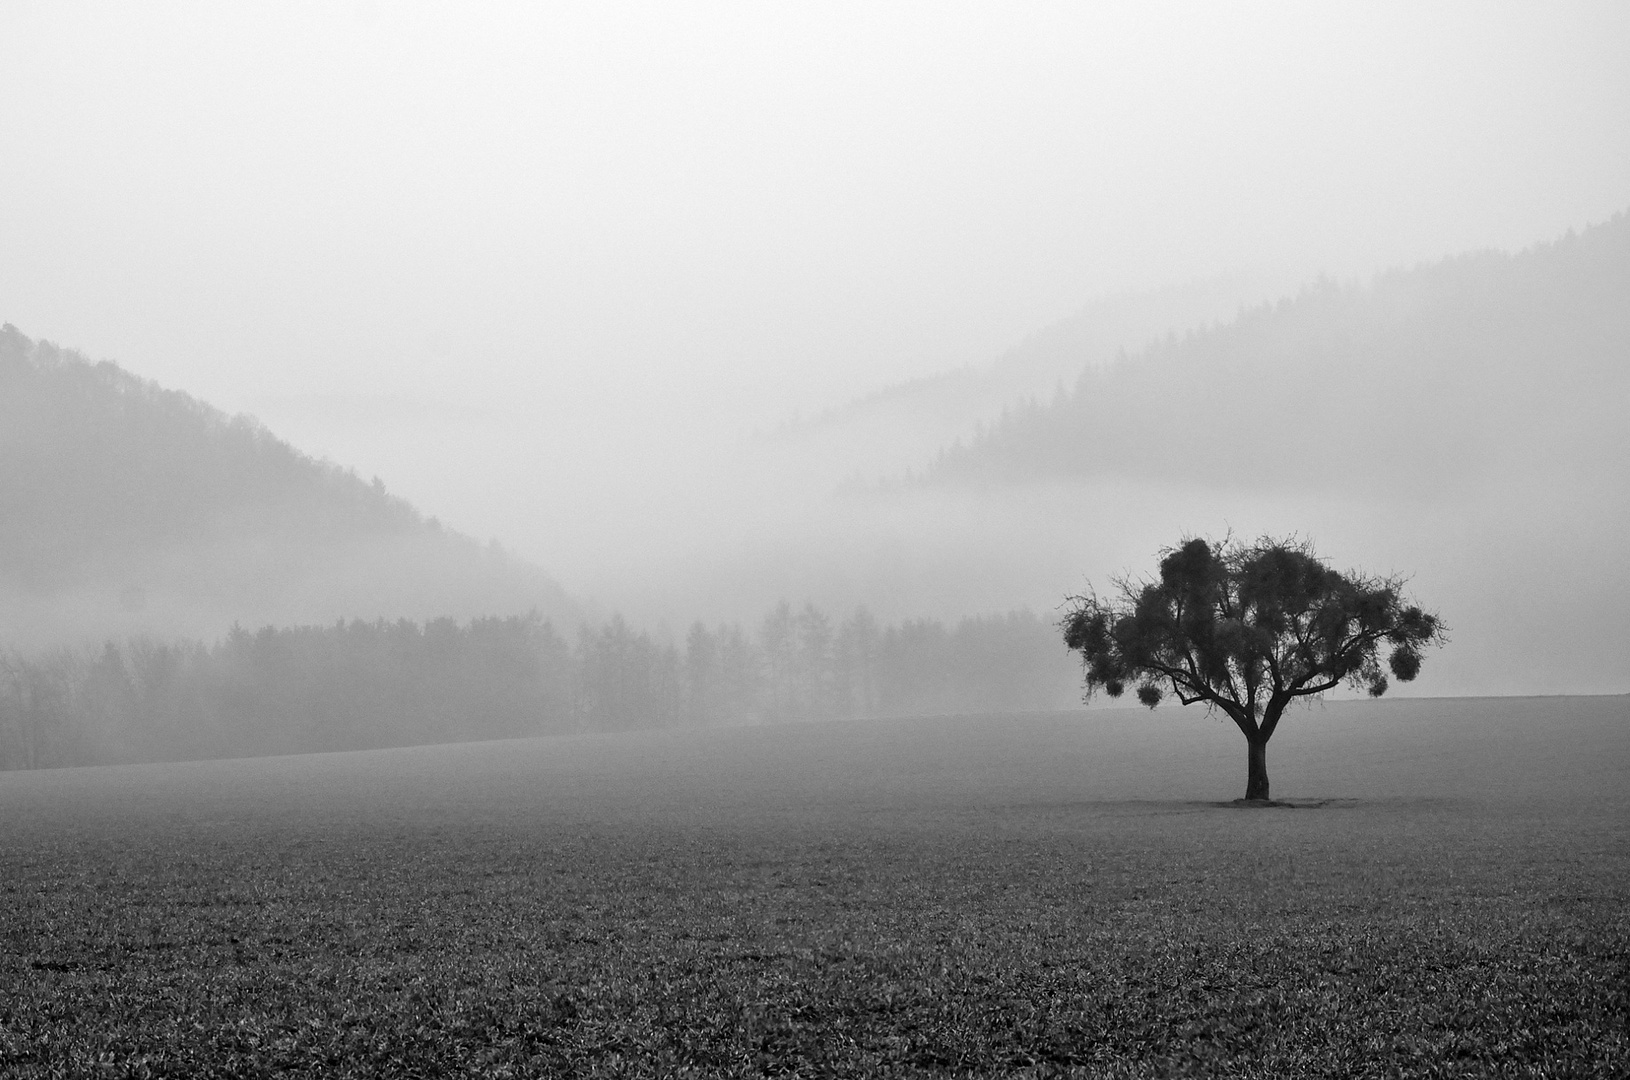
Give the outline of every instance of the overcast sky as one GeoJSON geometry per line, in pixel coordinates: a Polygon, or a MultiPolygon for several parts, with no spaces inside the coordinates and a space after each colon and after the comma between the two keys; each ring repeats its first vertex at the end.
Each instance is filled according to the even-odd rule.
{"type": "Polygon", "coordinates": [[[1481,246],[1520,247],[1607,217],[1630,201],[1630,4],[750,4],[732,5],[76,4],[0,2],[0,319],[265,421],[303,448],[354,466],[477,536],[496,535],[568,580],[643,499],[709,468],[701,447],[906,377],[986,359],[1093,298],[1234,271],[1353,275],[1481,246]]]}

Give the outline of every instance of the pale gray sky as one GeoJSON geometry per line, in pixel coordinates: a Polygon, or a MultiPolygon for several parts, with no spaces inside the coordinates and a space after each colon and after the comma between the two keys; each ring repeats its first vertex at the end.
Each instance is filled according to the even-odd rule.
{"type": "Polygon", "coordinates": [[[1093,298],[1234,271],[1357,274],[1482,246],[1524,247],[1630,205],[1630,6],[1623,3],[503,5],[6,3],[0,3],[0,319],[265,421],[299,446],[356,467],[471,533],[500,539],[577,585],[637,554],[636,530],[705,533],[737,515],[746,489],[707,484],[742,433],[900,379],[987,358],[1093,298]]]}

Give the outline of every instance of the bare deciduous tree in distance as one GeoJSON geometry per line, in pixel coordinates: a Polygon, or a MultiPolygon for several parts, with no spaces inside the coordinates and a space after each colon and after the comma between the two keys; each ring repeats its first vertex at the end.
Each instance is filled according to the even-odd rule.
{"type": "Polygon", "coordinates": [[[1438,617],[1404,601],[1400,576],[1374,577],[1331,569],[1305,540],[1264,538],[1250,544],[1194,538],[1162,553],[1158,581],[1114,580],[1117,595],[1107,599],[1091,594],[1068,597],[1069,610],[1060,623],[1066,645],[1081,654],[1088,699],[1100,687],[1113,698],[1135,683],[1138,701],[1153,709],[1169,691],[1184,704],[1204,703],[1231,718],[1248,739],[1247,802],[1270,800],[1264,750],[1291,701],[1319,695],[1346,682],[1378,698],[1390,685],[1381,661],[1398,681],[1413,681],[1422,666],[1422,649],[1445,643],[1445,628],[1438,617]]]}

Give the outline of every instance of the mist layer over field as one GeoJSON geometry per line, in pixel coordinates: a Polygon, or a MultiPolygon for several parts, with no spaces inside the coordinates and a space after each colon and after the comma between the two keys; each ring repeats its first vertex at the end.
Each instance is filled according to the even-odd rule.
{"type": "MultiPolygon", "coordinates": [[[[1117,709],[1080,712],[816,723],[706,731],[638,732],[173,765],[122,766],[6,775],[0,803],[18,826],[51,828],[60,815],[174,813],[220,823],[312,814],[326,820],[426,814],[455,822],[466,808],[477,815],[540,814],[551,820],[660,819],[668,815],[844,814],[861,808],[972,809],[1033,802],[1060,805],[1133,801],[1200,806],[1235,798],[1244,787],[1245,744],[1232,724],[1199,708],[1117,709]]],[[[1612,814],[1629,796],[1619,782],[1630,768],[1630,701],[1623,697],[1427,699],[1329,702],[1291,710],[1269,748],[1269,770],[1284,798],[1558,806],[1557,813],[1612,814]]]]}

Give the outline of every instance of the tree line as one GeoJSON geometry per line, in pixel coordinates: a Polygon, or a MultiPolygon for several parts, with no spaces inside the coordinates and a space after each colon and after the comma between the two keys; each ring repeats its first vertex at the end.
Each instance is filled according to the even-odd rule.
{"type": "Polygon", "coordinates": [[[882,625],[863,609],[838,622],[810,603],[799,609],[783,601],[749,631],[738,624],[693,625],[681,640],[665,640],[614,617],[599,626],[583,626],[572,641],[541,617],[336,622],[321,626],[235,628],[213,644],[144,639],[36,654],[0,653],[0,768],[13,769],[346,750],[469,740],[648,728],[1065,708],[1080,704],[1078,675],[1050,622],[1028,612],[963,619],[951,626],[929,618],[882,625]]]}

